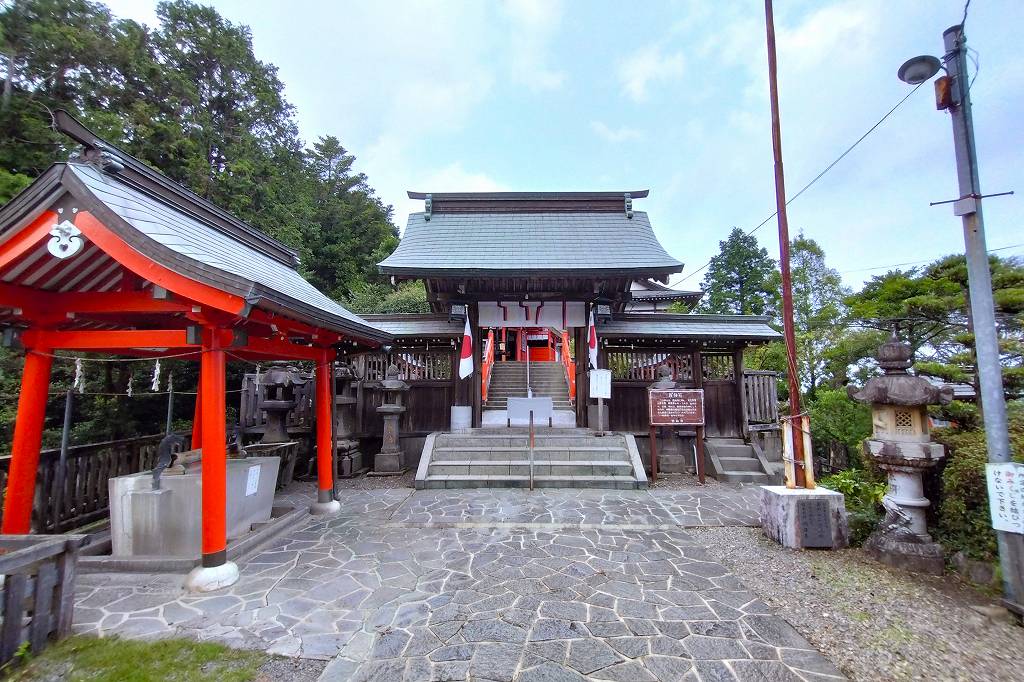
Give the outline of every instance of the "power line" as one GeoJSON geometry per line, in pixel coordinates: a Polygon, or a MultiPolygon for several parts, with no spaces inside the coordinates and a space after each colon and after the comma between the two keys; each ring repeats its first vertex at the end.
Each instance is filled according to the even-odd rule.
{"type": "MultiPolygon", "coordinates": [[[[843,274],[868,271],[910,265],[932,262],[943,256],[936,256],[928,259],[870,267],[840,271],[839,274],[843,274]]],[[[1017,248],[1024,247],[1024,243],[991,249],[987,249],[989,253],[999,251],[1017,248]]]]}
{"type": "MultiPolygon", "coordinates": [[[[790,198],[786,202],[786,207],[806,191],[815,184],[873,132],[921,87],[924,82],[917,85],[888,111],[873,125],[840,155],[790,198]]],[[[711,264],[710,258],[704,265],[668,285],[670,287],[677,285],[701,272],[711,264]]],[[[767,217],[756,226],[744,234],[751,235],[765,225],[777,215],[777,210],[767,217]]]]}

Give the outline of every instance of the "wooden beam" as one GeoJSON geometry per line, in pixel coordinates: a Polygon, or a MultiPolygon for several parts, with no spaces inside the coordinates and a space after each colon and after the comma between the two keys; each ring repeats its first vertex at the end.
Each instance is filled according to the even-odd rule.
{"type": "Polygon", "coordinates": [[[24,332],[23,337],[25,345],[31,347],[45,347],[63,350],[95,350],[114,351],[122,349],[149,348],[195,348],[199,346],[187,343],[185,330],[120,330],[98,331],[60,331],[29,329],[24,332]]]}
{"type": "Polygon", "coordinates": [[[48,236],[50,231],[58,222],[58,214],[52,211],[45,211],[26,227],[14,235],[0,243],[0,270],[35,248],[40,242],[48,236]]]}

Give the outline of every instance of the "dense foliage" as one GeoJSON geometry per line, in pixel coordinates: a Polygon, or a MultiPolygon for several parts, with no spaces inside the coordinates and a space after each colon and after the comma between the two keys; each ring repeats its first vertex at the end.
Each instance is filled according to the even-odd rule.
{"type": "MultiPolygon", "coordinates": [[[[996,536],[992,529],[988,501],[985,467],[987,459],[985,432],[976,426],[972,428],[937,429],[932,435],[935,440],[947,446],[948,459],[942,472],[942,498],[940,502],[937,536],[947,547],[962,550],[971,558],[993,562],[997,557],[996,536]]],[[[1024,462],[1024,401],[1014,401],[1008,404],[1008,418],[1012,452],[1016,461],[1024,462]]]]}
{"type": "Polygon", "coordinates": [[[368,283],[384,283],[374,264],[396,247],[398,235],[390,211],[372,191],[365,176],[353,170],[354,158],[335,137],[322,137],[305,150],[276,68],[254,56],[249,28],[224,20],[215,10],[181,0],[160,3],[157,10],[159,25],[151,28],[113,17],[102,4],[80,0],[19,0],[0,5],[0,66],[4,87],[0,112],[0,204],[55,162],[66,157],[69,143],[50,128],[50,111],[66,108],[107,139],[201,195],[300,251],[303,271],[319,288],[340,299],[368,283]]]}
{"type": "Polygon", "coordinates": [[[848,469],[822,479],[819,484],[826,488],[840,492],[844,495],[848,518],[851,543],[857,545],[863,543],[875,528],[883,516],[882,500],[887,484],[868,469],[848,469]]]}
{"type": "Polygon", "coordinates": [[[698,308],[698,312],[720,314],[734,314],[773,315],[777,309],[778,288],[775,278],[775,261],[769,257],[766,248],[759,247],[756,237],[747,234],[738,228],[733,228],[726,240],[720,242],[720,253],[712,258],[701,286],[705,294],[698,308]]]}
{"type": "MultiPolygon", "coordinates": [[[[249,28],[226,21],[214,9],[182,0],[163,2],[157,7],[158,25],[151,27],[115,18],[103,4],[86,0],[0,0],[0,204],[4,203],[55,162],[67,159],[73,144],[51,128],[51,113],[61,107],[105,138],[194,191],[299,251],[302,271],[316,286],[337,299],[356,302],[373,301],[375,311],[393,302],[396,309],[423,307],[415,292],[390,290],[375,266],[397,246],[398,236],[391,210],[374,193],[364,175],[353,170],[355,159],[335,136],[321,137],[307,149],[298,133],[292,106],[286,100],[276,67],[255,57],[249,28]]],[[[94,442],[153,432],[163,421],[167,398],[148,394],[152,364],[121,363],[87,364],[85,394],[74,396],[72,443],[94,442]],[[136,397],[89,394],[124,393],[132,380],[136,397]]],[[[0,454],[6,450],[16,412],[22,356],[0,348],[0,454]]],[[[44,445],[56,446],[63,417],[63,390],[72,384],[73,364],[56,361],[44,445]]],[[[177,391],[194,391],[195,362],[174,367],[177,391]]],[[[177,417],[191,418],[192,396],[180,395],[174,404],[177,417]]],[[[236,388],[242,368],[230,367],[229,384],[236,388]]],[[[163,363],[164,384],[174,363],[163,363]]]]}

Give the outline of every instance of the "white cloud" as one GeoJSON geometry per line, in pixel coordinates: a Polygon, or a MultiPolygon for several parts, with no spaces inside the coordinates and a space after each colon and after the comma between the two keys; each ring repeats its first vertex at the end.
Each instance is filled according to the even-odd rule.
{"type": "Polygon", "coordinates": [[[592,121],[590,125],[593,132],[607,141],[616,143],[631,140],[636,140],[642,138],[642,133],[638,130],[624,126],[616,129],[613,129],[603,122],[599,121],[592,121]]]}
{"type": "Polygon", "coordinates": [[[635,101],[640,102],[647,99],[649,85],[657,81],[669,80],[681,77],[685,70],[685,58],[682,52],[666,53],[659,45],[649,45],[633,53],[620,62],[617,70],[620,81],[627,95],[635,101]]]}
{"type": "Polygon", "coordinates": [[[439,168],[431,169],[409,178],[409,185],[402,192],[402,200],[395,205],[394,222],[403,230],[409,213],[423,211],[423,201],[408,199],[405,190],[436,193],[451,192],[490,192],[507,190],[506,187],[484,172],[467,170],[460,160],[439,168]]]}
{"type": "Polygon", "coordinates": [[[515,81],[535,91],[555,90],[562,87],[566,79],[565,73],[548,65],[549,44],[560,27],[563,11],[561,0],[506,0],[501,7],[509,22],[508,58],[511,75],[515,81]]]}

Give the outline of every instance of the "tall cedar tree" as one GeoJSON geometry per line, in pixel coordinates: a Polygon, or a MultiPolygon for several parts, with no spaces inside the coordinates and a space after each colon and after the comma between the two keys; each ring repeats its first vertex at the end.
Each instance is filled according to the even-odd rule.
{"type": "Polygon", "coordinates": [[[738,228],[733,228],[728,238],[720,243],[720,253],[712,258],[701,286],[705,294],[699,307],[698,312],[720,314],[776,315],[778,291],[774,276],[776,265],[765,248],[759,246],[755,237],[738,228]]]}
{"type": "MultiPolygon", "coordinates": [[[[365,176],[352,171],[354,159],[335,138],[323,138],[310,150],[305,150],[275,67],[254,56],[250,29],[224,20],[215,10],[180,0],[160,3],[156,28],[114,18],[104,5],[86,0],[7,0],[0,3],[0,204],[6,202],[54,162],[65,159],[74,145],[51,129],[51,111],[64,107],[103,136],[150,165],[260,229],[300,250],[303,273],[325,292],[339,298],[385,284],[375,265],[396,247],[399,233],[391,221],[391,209],[375,196],[365,176]]],[[[100,400],[83,396],[76,400],[74,443],[134,435],[161,422],[164,406],[155,398],[100,400]]],[[[19,381],[21,357],[0,350],[0,453],[6,449],[19,381]]],[[[122,391],[134,367],[120,364],[87,373],[88,391],[122,391]]],[[[47,443],[54,444],[62,412],[61,399],[49,401],[47,443]]],[[[191,390],[195,369],[183,363],[174,375],[177,390],[191,390]]],[[[59,362],[53,388],[60,389],[71,379],[59,362]]],[[[191,408],[185,398],[176,411],[184,416],[191,408]]]]}

